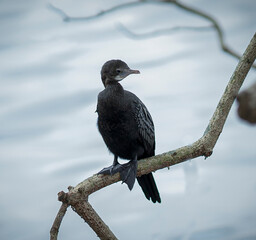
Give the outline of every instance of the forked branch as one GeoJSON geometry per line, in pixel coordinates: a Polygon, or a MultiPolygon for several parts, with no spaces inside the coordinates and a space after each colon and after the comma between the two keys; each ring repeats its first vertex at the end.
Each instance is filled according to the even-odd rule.
{"type": "MultiPolygon", "coordinates": [[[[240,88],[256,57],[256,35],[255,33],[245,52],[241,58],[228,84],[206,129],[202,137],[192,144],[184,147],[149,158],[139,161],[137,174],[138,176],[183,162],[200,156],[209,157],[212,153],[214,147],[221,133],[227,117],[240,88]]],[[[118,173],[112,176],[94,175],[80,183],[75,188],[70,188],[68,193],[60,192],[59,195],[59,200],[66,204],[71,206],[73,210],[85,220],[95,232],[101,240],[105,240],[109,239],[113,240],[117,239],[108,227],[98,215],[88,202],[89,195],[99,190],[120,180],[120,175],[118,173]]],[[[51,236],[57,232],[60,222],[58,226],[53,226],[54,231],[51,231],[51,236]]]]}

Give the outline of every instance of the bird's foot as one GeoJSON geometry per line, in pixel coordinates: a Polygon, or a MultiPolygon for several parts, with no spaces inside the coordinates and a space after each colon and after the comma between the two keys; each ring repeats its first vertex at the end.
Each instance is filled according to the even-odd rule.
{"type": "Polygon", "coordinates": [[[120,171],[120,175],[122,182],[127,184],[129,189],[132,190],[133,186],[134,186],[135,180],[137,173],[137,161],[129,161],[131,162],[122,165],[122,170],[120,171]]]}
{"type": "Polygon", "coordinates": [[[104,168],[99,172],[97,174],[111,175],[111,176],[118,172],[121,172],[123,169],[123,165],[122,165],[118,163],[116,165],[112,165],[109,167],[104,168]]]}

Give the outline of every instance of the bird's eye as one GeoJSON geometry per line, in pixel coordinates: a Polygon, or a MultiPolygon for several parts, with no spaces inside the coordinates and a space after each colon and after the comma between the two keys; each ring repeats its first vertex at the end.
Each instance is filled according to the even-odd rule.
{"type": "Polygon", "coordinates": [[[116,71],[118,74],[122,72],[120,71],[122,70],[118,69],[116,71]]]}

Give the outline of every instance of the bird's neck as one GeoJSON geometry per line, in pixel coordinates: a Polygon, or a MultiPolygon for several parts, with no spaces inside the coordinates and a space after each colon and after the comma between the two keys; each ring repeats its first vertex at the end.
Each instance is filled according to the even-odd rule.
{"type": "Polygon", "coordinates": [[[107,90],[111,90],[110,91],[115,93],[116,94],[123,94],[124,92],[124,90],[120,83],[119,84],[116,80],[112,80],[112,81],[107,79],[105,83],[105,87],[107,90]]]}

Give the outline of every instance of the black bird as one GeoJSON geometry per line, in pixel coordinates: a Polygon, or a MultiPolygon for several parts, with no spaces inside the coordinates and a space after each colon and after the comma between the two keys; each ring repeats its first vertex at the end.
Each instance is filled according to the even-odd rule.
{"type": "MultiPolygon", "coordinates": [[[[120,172],[121,180],[127,184],[130,190],[132,189],[135,181],[137,170],[137,160],[153,156],[155,155],[155,140],[154,125],[151,116],[146,107],[138,97],[132,93],[123,89],[119,82],[129,75],[132,74],[139,74],[139,71],[130,69],[126,63],[120,60],[109,60],[103,66],[101,72],[101,78],[105,88],[98,96],[97,110],[98,116],[98,128],[108,148],[114,155],[114,161],[112,166],[103,169],[97,174],[104,174],[111,175],[117,172],[120,172]],[[118,164],[118,157],[130,160],[127,164],[118,164]]],[[[155,182],[152,173],[150,173],[137,178],[138,182],[142,189],[147,199],[155,202],[161,202],[160,196],[155,182]]]]}

